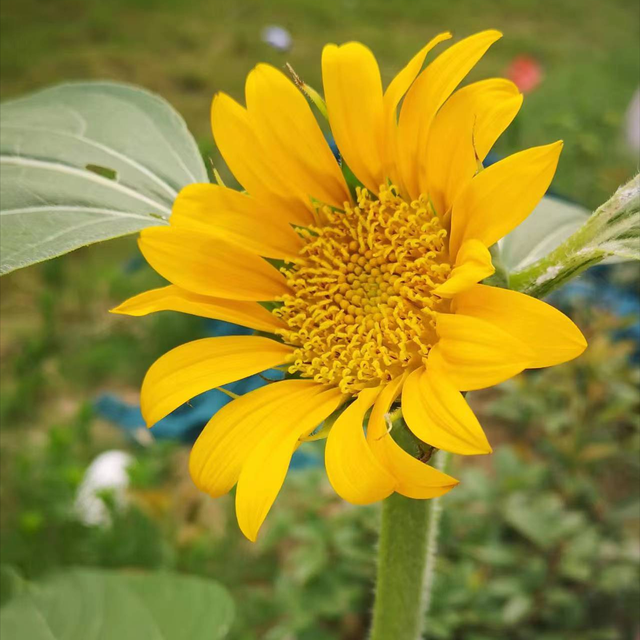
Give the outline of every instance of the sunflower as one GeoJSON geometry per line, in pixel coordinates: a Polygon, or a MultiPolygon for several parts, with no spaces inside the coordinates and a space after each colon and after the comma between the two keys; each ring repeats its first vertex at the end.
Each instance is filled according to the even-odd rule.
{"type": "Polygon", "coordinates": [[[418,52],[383,91],[379,68],[371,51],[360,43],[325,46],[322,56],[323,87],[329,124],[341,158],[337,161],[304,95],[281,71],[261,63],[246,78],[246,108],[223,93],[214,97],[211,114],[214,139],[227,165],[245,191],[237,191],[219,184],[190,184],[177,196],[168,226],[144,229],[138,243],[148,263],[172,284],[135,296],[113,311],[137,316],[167,309],[231,322],[256,330],[256,335],[205,338],[185,344],[164,355],[150,367],[141,389],[142,412],[149,427],[198,394],[278,366],[286,377],[233,400],[214,415],[193,447],[189,468],[196,486],[215,497],[236,489],[236,510],[241,531],[253,541],[283,483],[293,453],[303,441],[326,436],[325,464],[330,482],[340,496],[355,505],[376,502],[395,492],[414,499],[434,498],[452,489],[458,482],[401,446],[390,413],[398,405],[414,441],[425,454],[437,448],[463,455],[490,453],[490,444],[462,393],[502,382],[528,368],[548,367],[577,357],[587,345],[579,329],[565,316],[544,302],[510,290],[479,284],[494,273],[489,248],[524,220],[545,193],[556,170],[562,142],[524,150],[484,169],[481,161],[518,112],[523,99],[513,82],[493,78],[455,89],[501,34],[491,29],[459,41],[422,69],[427,53],[451,34],[440,34],[418,52]]]}

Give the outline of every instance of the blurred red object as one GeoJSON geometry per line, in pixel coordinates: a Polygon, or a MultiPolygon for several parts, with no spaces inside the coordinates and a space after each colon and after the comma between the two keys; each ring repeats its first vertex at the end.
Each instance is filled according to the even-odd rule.
{"type": "Polygon", "coordinates": [[[514,58],[507,69],[507,77],[515,83],[519,90],[523,93],[529,93],[535,89],[540,83],[544,77],[542,66],[532,56],[521,55],[514,58]]]}

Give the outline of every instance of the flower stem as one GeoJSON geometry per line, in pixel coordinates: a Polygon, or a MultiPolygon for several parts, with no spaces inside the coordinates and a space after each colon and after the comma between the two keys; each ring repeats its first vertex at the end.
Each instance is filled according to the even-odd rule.
{"type": "Polygon", "coordinates": [[[617,190],[611,198],[597,209],[577,231],[548,254],[518,272],[509,275],[508,287],[534,297],[542,298],[583,271],[609,257],[616,257],[629,260],[640,260],[640,174],[617,190]]]}
{"type": "MultiPolygon", "coordinates": [[[[369,640],[418,640],[422,635],[427,612],[430,604],[437,553],[437,540],[442,508],[439,498],[428,500],[416,500],[393,494],[383,502],[378,555],[377,582],[371,635],[369,640]]],[[[441,469],[447,464],[450,454],[439,451],[436,466],[441,469]]]]}

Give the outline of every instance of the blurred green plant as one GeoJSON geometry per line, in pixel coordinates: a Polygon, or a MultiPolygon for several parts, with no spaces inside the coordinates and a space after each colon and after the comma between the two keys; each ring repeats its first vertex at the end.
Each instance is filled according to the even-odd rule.
{"type": "Polygon", "coordinates": [[[629,364],[634,345],[622,342],[612,343],[609,336],[621,321],[601,316],[590,323],[589,348],[582,358],[552,370],[528,373],[503,386],[503,392],[486,406],[487,414],[501,421],[505,436],[514,443],[497,450],[491,475],[478,468],[464,473],[460,490],[451,493],[448,518],[442,538],[446,548],[430,621],[432,638],[452,638],[464,627],[461,637],[482,640],[506,636],[518,640],[538,639],[551,640],[569,639],[610,640],[633,637],[638,623],[635,604],[640,596],[640,556],[637,545],[640,507],[636,489],[640,481],[640,397],[637,391],[640,380],[640,368],[629,364]]]}
{"type": "MultiPolygon", "coordinates": [[[[48,261],[36,267],[35,282],[22,287],[25,291],[14,291],[10,284],[2,293],[14,301],[11,310],[20,316],[20,324],[2,327],[13,337],[6,344],[0,368],[2,379],[0,390],[0,422],[6,430],[44,421],[44,414],[51,414],[51,401],[70,397],[79,392],[85,397],[104,384],[113,388],[136,387],[150,362],[181,342],[205,335],[201,319],[179,314],[160,314],[136,328],[113,320],[103,311],[113,305],[113,300],[127,298],[142,289],[156,286],[163,281],[149,269],[115,265],[105,269],[104,246],[87,249],[92,254],[78,255],[78,259],[48,261]],[[28,297],[34,286],[38,291],[33,301],[28,297]]],[[[129,257],[130,245],[119,247],[123,261],[129,257]]],[[[52,413],[59,415],[59,408],[52,413]]]]}
{"type": "MultiPolygon", "coordinates": [[[[588,314],[578,321],[589,328],[590,347],[582,358],[558,368],[528,373],[474,400],[493,441],[500,442],[492,459],[471,465],[467,459],[456,470],[462,484],[446,498],[428,638],[432,640],[492,640],[499,636],[519,640],[615,640],[631,637],[639,622],[635,603],[640,595],[637,541],[640,510],[636,490],[640,477],[640,432],[638,423],[640,367],[630,364],[631,345],[607,337],[622,326],[621,320],[588,314]]],[[[212,502],[192,488],[184,474],[184,450],[172,444],[135,449],[130,506],[119,512],[105,495],[113,519],[110,527],[86,527],[78,522],[72,506],[83,471],[94,455],[105,448],[104,435],[85,406],[70,423],[48,431],[44,442],[22,449],[2,470],[3,507],[0,532],[3,542],[3,567],[0,573],[3,600],[52,571],[75,565],[184,572],[215,579],[227,587],[240,607],[230,637],[242,640],[302,640],[357,639],[365,636],[371,606],[378,508],[354,508],[338,500],[326,483],[325,473],[316,467],[291,474],[263,538],[255,547],[236,535],[232,497],[212,502]]],[[[317,443],[316,455],[322,456],[322,443],[317,443]]]]}

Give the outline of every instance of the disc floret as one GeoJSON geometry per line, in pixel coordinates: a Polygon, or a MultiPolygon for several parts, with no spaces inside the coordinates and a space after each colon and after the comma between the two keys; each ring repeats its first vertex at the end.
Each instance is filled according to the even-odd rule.
{"type": "Polygon", "coordinates": [[[299,230],[305,244],[298,259],[282,269],[292,293],[281,298],[282,305],[273,312],[289,326],[282,337],[296,348],[289,371],[320,382],[337,385],[346,393],[353,393],[373,384],[388,382],[404,369],[426,357],[435,341],[435,312],[442,311],[446,302],[431,293],[434,288],[446,280],[451,270],[447,253],[447,232],[424,195],[409,203],[404,200],[394,186],[382,186],[377,198],[364,188],[358,188],[356,206],[345,203],[343,212],[323,206],[318,212],[316,225],[299,230]]]}

